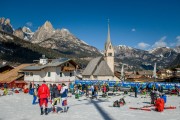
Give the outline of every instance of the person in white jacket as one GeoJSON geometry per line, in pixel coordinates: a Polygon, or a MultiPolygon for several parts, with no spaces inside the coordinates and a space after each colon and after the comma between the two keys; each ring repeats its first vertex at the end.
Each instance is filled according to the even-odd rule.
{"type": "Polygon", "coordinates": [[[63,88],[62,86],[61,90],[60,94],[61,93],[62,104],[63,108],[63,112],[67,112],[68,108],[67,110],[67,102],[68,92],[68,88],[63,82],[62,84],[63,88]]]}

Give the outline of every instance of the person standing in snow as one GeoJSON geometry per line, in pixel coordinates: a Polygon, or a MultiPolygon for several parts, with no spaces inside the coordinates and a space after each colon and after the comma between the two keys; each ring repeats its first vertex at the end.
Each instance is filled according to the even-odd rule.
{"type": "Polygon", "coordinates": [[[60,93],[62,86],[61,84],[58,84],[57,88],[58,88],[59,93],[60,93]]]}
{"type": "Polygon", "coordinates": [[[61,94],[62,104],[63,108],[63,112],[67,112],[68,108],[67,110],[67,103],[68,91],[68,87],[63,83],[62,82],[62,87],[60,92],[61,94]]]}
{"type": "Polygon", "coordinates": [[[53,84],[52,93],[52,101],[53,99],[52,106],[52,111],[56,113],[58,113],[57,108],[57,103],[59,102],[60,104],[60,93],[58,89],[58,85],[57,87],[56,84],[53,84]]]}
{"type": "Polygon", "coordinates": [[[134,90],[135,94],[136,99],[137,98],[138,88],[137,83],[134,90]]]}
{"type": "Polygon", "coordinates": [[[37,94],[37,88],[35,84],[33,90],[34,91],[33,94],[33,100],[32,104],[35,105],[36,104],[37,94]]]}
{"type": "Polygon", "coordinates": [[[41,111],[41,115],[43,115],[44,114],[43,109],[43,104],[45,104],[45,115],[49,114],[48,113],[47,109],[48,103],[48,99],[50,96],[50,92],[48,87],[45,83],[45,81],[43,81],[43,84],[39,87],[38,91],[39,103],[41,111]]]}

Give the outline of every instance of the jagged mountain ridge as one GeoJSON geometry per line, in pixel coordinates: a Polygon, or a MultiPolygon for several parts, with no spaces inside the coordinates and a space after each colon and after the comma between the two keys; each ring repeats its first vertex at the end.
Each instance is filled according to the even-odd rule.
{"type": "Polygon", "coordinates": [[[100,53],[97,48],[94,47],[87,44],[83,41],[74,36],[72,33],[70,33],[68,29],[63,29],[65,28],[55,30],[52,25],[49,21],[46,21],[44,25],[37,30],[34,34],[32,38],[32,43],[35,43],[41,46],[46,48],[50,48],[66,54],[73,55],[73,54],[79,57],[91,57],[100,55],[100,53]]]}
{"type": "MultiPolygon", "coordinates": [[[[59,52],[60,53],[73,56],[80,58],[93,57],[101,55],[98,49],[94,47],[89,45],[83,41],[77,38],[71,33],[70,33],[68,29],[64,29],[64,28],[55,30],[52,25],[49,21],[47,21],[40,27],[38,29],[34,34],[30,29],[26,27],[20,28],[14,31],[13,34],[23,39],[29,40],[33,43],[37,45],[39,45],[45,48],[49,48],[59,52]]],[[[175,48],[174,49],[165,47],[163,48],[157,48],[153,50],[149,51],[146,51],[126,46],[121,45],[119,46],[115,46],[115,60],[118,64],[121,63],[125,63],[131,68],[135,67],[136,68],[145,68],[142,66],[149,66],[147,65],[153,66],[156,61],[157,65],[161,67],[167,66],[171,61],[175,59],[177,55],[180,51],[180,46],[179,46],[175,48]]],[[[13,30],[13,29],[9,19],[5,20],[4,18],[0,20],[0,29],[4,31],[9,33],[12,34],[10,31],[8,32],[9,28],[4,29],[2,26],[6,25],[11,28],[12,32],[13,30]]],[[[12,38],[7,38],[10,39],[12,38]]]]}
{"type": "Polygon", "coordinates": [[[170,67],[179,67],[180,69],[180,52],[175,59],[169,66],[170,67]]]}
{"type": "Polygon", "coordinates": [[[143,69],[147,67],[145,66],[149,66],[149,68],[152,68],[155,62],[156,62],[159,68],[163,68],[169,65],[176,57],[178,53],[177,54],[176,50],[171,48],[165,47],[156,48],[152,50],[148,51],[138,49],[129,47],[124,45],[114,46],[115,52],[115,60],[116,62],[121,64],[124,63],[131,68],[138,69],[143,69]]]}
{"type": "Polygon", "coordinates": [[[0,30],[4,31],[8,33],[13,34],[13,30],[14,32],[12,25],[10,23],[10,19],[7,18],[6,20],[3,16],[3,18],[0,18],[0,30]]]}
{"type": "MultiPolygon", "coordinates": [[[[44,48],[39,46],[39,45],[31,43],[32,42],[26,41],[24,40],[11,34],[9,34],[3,31],[0,31],[0,62],[5,61],[9,63],[32,63],[34,59],[35,60],[38,60],[43,54],[47,56],[49,58],[53,58],[64,57],[65,55],[59,53],[59,52],[49,49],[44,48]]],[[[68,57],[70,57],[69,55],[68,57]]]]}

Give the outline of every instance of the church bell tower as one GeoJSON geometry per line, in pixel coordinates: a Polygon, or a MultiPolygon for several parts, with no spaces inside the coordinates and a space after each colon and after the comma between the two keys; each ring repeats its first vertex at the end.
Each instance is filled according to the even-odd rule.
{"type": "Polygon", "coordinates": [[[108,31],[107,40],[105,44],[105,48],[104,57],[108,65],[114,74],[114,49],[111,42],[110,35],[110,30],[109,19],[108,21],[108,31]]]}

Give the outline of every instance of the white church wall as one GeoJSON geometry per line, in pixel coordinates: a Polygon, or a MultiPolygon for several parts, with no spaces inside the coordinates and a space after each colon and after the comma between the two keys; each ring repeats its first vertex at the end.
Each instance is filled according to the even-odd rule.
{"type": "Polygon", "coordinates": [[[97,80],[114,80],[114,77],[112,76],[97,76],[97,80]]]}

